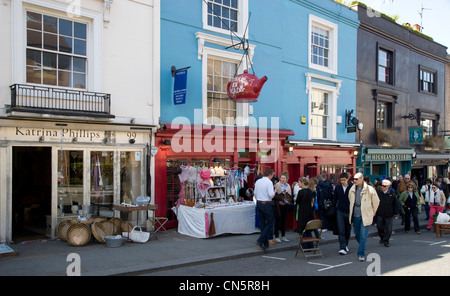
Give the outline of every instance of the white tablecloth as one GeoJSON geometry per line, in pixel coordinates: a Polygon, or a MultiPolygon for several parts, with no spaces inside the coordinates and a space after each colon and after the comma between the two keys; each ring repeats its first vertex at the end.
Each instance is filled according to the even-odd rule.
{"type": "Polygon", "coordinates": [[[171,208],[177,216],[178,224],[178,232],[182,234],[200,238],[205,238],[222,234],[230,233],[231,234],[248,234],[261,231],[255,227],[255,204],[251,202],[249,203],[237,204],[224,207],[220,207],[209,209],[200,209],[193,207],[189,207],[181,205],[177,208],[171,208]],[[209,228],[211,221],[211,213],[213,213],[213,217],[215,228],[215,234],[211,235],[209,232],[209,228]]]}

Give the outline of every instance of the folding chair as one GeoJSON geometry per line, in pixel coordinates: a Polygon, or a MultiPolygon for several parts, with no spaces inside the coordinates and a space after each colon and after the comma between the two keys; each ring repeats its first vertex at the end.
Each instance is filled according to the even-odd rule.
{"type": "Polygon", "coordinates": [[[166,232],[165,224],[168,222],[168,218],[164,217],[154,217],[154,221],[155,229],[154,233],[156,234],[158,232],[162,231],[166,232]]]}
{"type": "Polygon", "coordinates": [[[321,256],[323,259],[323,254],[319,246],[321,239],[322,230],[323,222],[318,219],[312,220],[307,223],[305,228],[299,238],[298,237],[299,242],[295,256],[296,257],[300,249],[306,260],[310,257],[321,256]],[[308,231],[315,232],[317,236],[316,238],[310,237],[305,237],[305,233],[308,231]],[[313,248],[303,248],[302,243],[313,243],[313,248]],[[313,252],[313,254],[305,254],[308,252],[313,252]]]}

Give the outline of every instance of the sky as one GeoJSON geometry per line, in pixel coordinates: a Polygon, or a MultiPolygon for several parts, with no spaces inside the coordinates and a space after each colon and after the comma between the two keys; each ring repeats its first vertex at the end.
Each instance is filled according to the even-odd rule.
{"type": "MultiPolygon", "coordinates": [[[[449,26],[446,22],[450,17],[450,0],[359,0],[368,6],[378,11],[380,11],[388,15],[399,15],[398,23],[401,24],[408,22],[412,25],[421,23],[421,19],[418,12],[420,11],[423,3],[423,17],[422,19],[423,33],[433,38],[434,41],[450,48],[450,31],[449,26]]],[[[450,49],[446,51],[450,54],[450,49]]]]}

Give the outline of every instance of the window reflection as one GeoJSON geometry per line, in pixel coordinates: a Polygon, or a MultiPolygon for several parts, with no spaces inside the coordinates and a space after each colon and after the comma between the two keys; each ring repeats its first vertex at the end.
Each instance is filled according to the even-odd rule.
{"type": "Polygon", "coordinates": [[[71,151],[65,150],[58,152],[58,216],[61,216],[69,214],[78,214],[77,211],[80,210],[83,203],[83,151],[71,151]]]}
{"type": "Polygon", "coordinates": [[[103,151],[99,152],[91,152],[91,186],[90,195],[91,203],[94,207],[94,215],[108,216],[112,213],[111,209],[113,202],[114,191],[113,172],[114,165],[113,152],[109,151],[103,151]]]}

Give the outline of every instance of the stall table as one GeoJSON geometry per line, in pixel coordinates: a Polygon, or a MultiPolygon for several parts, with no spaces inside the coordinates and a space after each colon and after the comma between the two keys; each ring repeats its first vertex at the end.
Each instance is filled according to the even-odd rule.
{"type": "Polygon", "coordinates": [[[450,233],[450,222],[435,222],[435,228],[436,238],[438,238],[438,233],[442,238],[442,234],[445,233],[450,233]]]}
{"type": "MultiPolygon", "coordinates": [[[[142,211],[151,211],[155,212],[159,206],[151,204],[143,206],[131,206],[119,205],[115,204],[114,206],[113,204],[113,209],[119,211],[123,212],[142,211]]],[[[140,225],[139,224],[139,214],[138,216],[137,224],[136,226],[140,225]]],[[[153,217],[155,216],[153,213],[153,217]]],[[[148,216],[147,214],[147,218],[148,220],[148,216]]]]}
{"type": "Polygon", "coordinates": [[[171,209],[177,214],[178,224],[178,232],[185,235],[200,238],[205,238],[225,234],[249,234],[261,231],[255,227],[255,215],[256,217],[255,204],[252,202],[245,202],[243,203],[239,203],[210,208],[198,208],[181,205],[177,208],[175,207],[171,209]],[[214,227],[210,228],[213,222],[214,227]]]}

